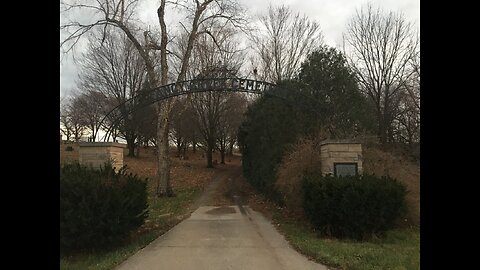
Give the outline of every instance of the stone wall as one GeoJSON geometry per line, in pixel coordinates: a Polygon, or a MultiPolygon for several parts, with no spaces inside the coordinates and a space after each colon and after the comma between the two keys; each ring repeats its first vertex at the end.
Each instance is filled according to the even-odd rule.
{"type": "Polygon", "coordinates": [[[78,143],[72,142],[68,142],[64,141],[60,143],[60,164],[71,163],[78,162],[79,156],[79,148],[78,143]]]}
{"type": "Polygon", "coordinates": [[[321,143],[321,167],[322,175],[330,174],[334,175],[334,163],[357,163],[358,174],[363,174],[362,159],[362,147],[360,143],[353,142],[349,141],[325,141],[321,143]]]}
{"type": "Polygon", "coordinates": [[[113,166],[115,167],[117,171],[123,166],[123,152],[127,145],[118,143],[110,142],[86,142],[84,143],[79,143],[79,160],[80,164],[90,166],[97,168],[101,167],[106,162],[112,161],[113,166]]]}

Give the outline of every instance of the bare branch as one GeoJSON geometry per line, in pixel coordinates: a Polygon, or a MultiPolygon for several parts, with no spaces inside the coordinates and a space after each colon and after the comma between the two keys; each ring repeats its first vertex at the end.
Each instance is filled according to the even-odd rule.
{"type": "Polygon", "coordinates": [[[392,12],[384,13],[370,5],[356,11],[355,15],[349,22],[345,40],[349,46],[350,52],[349,59],[358,79],[363,92],[370,98],[376,109],[378,127],[378,134],[383,144],[394,139],[390,135],[395,132],[393,122],[397,114],[407,113],[401,107],[404,101],[403,95],[408,92],[409,82],[413,77],[415,73],[410,64],[419,43],[413,38],[411,24],[406,22],[404,16],[392,12]]]}
{"type": "Polygon", "coordinates": [[[278,81],[284,79],[291,79],[295,77],[299,70],[301,62],[316,48],[322,44],[323,39],[319,25],[315,22],[310,20],[305,16],[300,16],[300,14],[292,14],[292,10],[283,5],[277,7],[269,6],[268,13],[260,17],[260,22],[263,28],[263,32],[251,34],[249,36],[260,63],[259,62],[260,74],[266,79],[272,81],[278,81]]]}

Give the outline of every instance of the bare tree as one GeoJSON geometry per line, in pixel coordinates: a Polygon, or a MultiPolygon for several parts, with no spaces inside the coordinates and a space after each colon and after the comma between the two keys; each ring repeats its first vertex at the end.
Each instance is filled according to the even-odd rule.
{"type": "Polygon", "coordinates": [[[106,96],[106,97],[103,114],[105,118],[101,124],[100,129],[105,130],[109,130],[110,132],[110,136],[114,142],[116,142],[120,132],[118,123],[117,125],[116,123],[117,119],[121,117],[121,113],[117,110],[112,110],[118,105],[118,101],[115,98],[110,96],[106,96]]]}
{"type": "Polygon", "coordinates": [[[68,108],[69,104],[65,103],[65,101],[61,103],[60,120],[61,127],[60,129],[62,133],[66,136],[66,140],[70,142],[70,139],[73,134],[73,125],[72,125],[70,117],[68,108]]]}
{"type": "Polygon", "coordinates": [[[397,141],[405,143],[410,146],[411,146],[420,141],[420,69],[419,56],[417,53],[410,63],[411,67],[414,71],[414,73],[410,80],[406,81],[405,86],[407,91],[402,93],[400,105],[400,110],[395,117],[394,121],[396,125],[396,131],[397,141]]]}
{"type": "MultiPolygon", "coordinates": [[[[149,31],[143,31],[144,42],[141,43],[134,26],[132,18],[135,12],[135,8],[138,2],[137,0],[98,0],[83,4],[74,4],[62,3],[67,11],[74,9],[91,10],[97,13],[100,17],[93,17],[93,21],[86,23],[78,21],[67,22],[61,26],[61,30],[68,31],[67,37],[61,43],[61,47],[65,47],[69,52],[82,36],[94,27],[101,27],[105,30],[110,26],[120,28],[132,42],[145,63],[150,87],[157,87],[168,83],[167,45],[168,39],[167,27],[165,21],[165,10],[166,0],[161,0],[157,12],[160,28],[160,45],[155,41],[149,31]],[[152,49],[160,52],[160,81],[157,80],[154,62],[155,54],[151,54],[152,49]]],[[[187,18],[191,27],[187,27],[181,22],[184,31],[188,32],[188,42],[184,54],[180,56],[182,60],[176,80],[181,81],[185,80],[187,70],[193,46],[198,36],[209,33],[209,22],[214,21],[223,21],[237,26],[242,23],[239,5],[235,0],[228,1],[210,0],[180,1],[170,2],[188,13],[187,18]]],[[[157,111],[158,115],[157,128],[157,143],[158,153],[157,196],[172,196],[173,192],[170,183],[170,168],[168,136],[169,132],[169,114],[172,104],[172,99],[158,103],[157,111]]]]}
{"type": "Polygon", "coordinates": [[[305,57],[323,43],[323,37],[318,23],[309,19],[306,15],[302,16],[298,13],[293,14],[289,7],[284,5],[275,7],[270,5],[267,14],[260,17],[261,30],[251,36],[252,42],[252,46],[256,53],[257,65],[258,75],[260,79],[276,82],[281,80],[292,79],[296,76],[305,57]]]}
{"type": "Polygon", "coordinates": [[[178,98],[175,102],[171,111],[171,130],[170,134],[171,138],[177,146],[177,156],[186,158],[186,151],[189,144],[191,142],[194,140],[195,133],[197,132],[195,123],[196,119],[195,117],[195,113],[189,101],[185,98],[178,98]]]}
{"type": "Polygon", "coordinates": [[[415,105],[415,101],[408,95],[402,96],[401,104],[399,104],[399,111],[396,115],[394,119],[393,124],[395,128],[394,134],[397,139],[396,141],[404,143],[411,146],[414,142],[419,142],[420,138],[420,112],[415,105]]]}
{"type": "Polygon", "coordinates": [[[103,117],[104,107],[105,102],[106,98],[103,94],[97,91],[91,90],[83,90],[86,91],[75,98],[76,106],[78,106],[78,111],[82,120],[82,121],[89,130],[91,135],[90,138],[91,141],[95,141],[98,132],[100,127],[100,122],[103,117]]]}
{"type": "MultiPolygon", "coordinates": [[[[151,105],[144,107],[140,108],[136,113],[136,119],[138,119],[138,145],[149,145],[149,142],[154,142],[154,145],[156,145],[156,125],[158,116],[156,113],[156,106],[151,105]]],[[[137,156],[139,156],[138,153],[138,148],[137,151],[137,156]]]]}
{"type": "Polygon", "coordinates": [[[86,129],[86,126],[85,119],[82,114],[83,112],[82,103],[79,97],[78,96],[70,98],[68,109],[68,113],[67,114],[72,128],[72,132],[75,142],[79,142],[81,138],[85,133],[86,129]]]}
{"type": "Polygon", "coordinates": [[[409,63],[416,54],[418,46],[418,40],[414,34],[413,24],[407,22],[402,14],[390,12],[385,14],[379,9],[374,9],[370,4],[358,10],[348,24],[346,36],[346,41],[349,46],[348,54],[359,81],[362,90],[370,99],[375,106],[378,126],[378,135],[382,144],[385,144],[393,139],[393,123],[395,116],[398,112],[398,105],[403,92],[407,91],[406,84],[416,72],[409,63]]]}
{"type": "MultiPolygon", "coordinates": [[[[127,142],[128,156],[135,156],[135,144],[138,137],[139,122],[137,110],[132,110],[140,105],[135,101],[124,104],[127,100],[139,94],[143,86],[146,73],[144,62],[140,57],[137,51],[130,40],[122,33],[117,33],[111,30],[106,32],[104,42],[99,46],[94,42],[90,42],[87,53],[85,53],[81,63],[80,80],[82,89],[89,91],[97,91],[105,96],[109,98],[109,102],[114,102],[111,108],[118,106],[122,120],[117,127],[108,127],[117,129],[119,133],[127,142]]],[[[96,102],[95,98],[92,102],[96,102]]]]}
{"type": "Polygon", "coordinates": [[[218,128],[221,115],[226,111],[225,100],[226,93],[214,92],[206,92],[204,93],[194,93],[191,101],[196,113],[198,128],[200,132],[202,147],[206,153],[207,159],[207,168],[213,168],[213,151],[216,145],[216,141],[218,134],[218,128]]]}
{"type": "Polygon", "coordinates": [[[240,126],[243,120],[244,114],[247,108],[247,99],[243,93],[230,93],[226,98],[225,106],[225,110],[220,116],[218,125],[217,146],[221,156],[221,164],[225,164],[225,156],[227,152],[231,155],[233,151],[233,147],[237,139],[237,133],[240,126]]]}
{"type": "MultiPolygon", "coordinates": [[[[411,80],[409,81],[410,83],[407,82],[406,88],[410,97],[412,100],[416,109],[420,110],[420,55],[419,48],[417,48],[417,51],[412,58],[410,64],[411,68],[413,71],[413,75],[411,80]]],[[[418,36],[417,39],[419,39],[418,36]]]]}
{"type": "MultiPolygon", "coordinates": [[[[202,79],[207,79],[231,77],[235,77],[242,64],[242,60],[244,57],[244,51],[240,49],[239,42],[235,39],[237,33],[234,28],[227,27],[217,24],[211,26],[210,37],[204,36],[200,37],[192,52],[193,58],[192,74],[196,74],[195,78],[202,79]]],[[[191,105],[194,109],[197,120],[197,125],[200,136],[201,146],[206,153],[207,159],[207,167],[213,168],[213,151],[216,147],[219,138],[226,138],[219,135],[220,118],[227,112],[228,106],[227,102],[231,93],[213,92],[192,94],[191,105]]],[[[220,140],[223,146],[221,149],[225,150],[225,140],[220,140]]]]}

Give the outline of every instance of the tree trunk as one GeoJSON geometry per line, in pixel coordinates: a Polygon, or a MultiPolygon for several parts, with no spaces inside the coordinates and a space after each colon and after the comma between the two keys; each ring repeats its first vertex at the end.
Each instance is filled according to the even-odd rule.
{"type": "Polygon", "coordinates": [[[177,138],[176,139],[176,143],[177,153],[177,157],[180,157],[181,155],[182,146],[182,142],[181,139],[177,138]]]}
{"type": "Polygon", "coordinates": [[[223,149],[220,150],[221,158],[221,164],[225,164],[225,149],[226,148],[222,147],[223,149]]]}
{"type": "Polygon", "coordinates": [[[95,142],[96,140],[96,131],[95,126],[91,126],[93,127],[90,127],[92,131],[91,142],[95,142]]]}
{"type": "Polygon", "coordinates": [[[159,103],[157,107],[158,111],[157,134],[157,152],[158,150],[157,160],[158,164],[157,175],[158,180],[157,183],[156,196],[165,196],[170,197],[174,195],[170,182],[170,167],[169,148],[169,144],[168,135],[169,127],[168,112],[171,105],[171,100],[167,100],[159,103]]]}
{"type": "MultiPolygon", "coordinates": [[[[157,191],[157,196],[174,196],[170,183],[169,145],[168,141],[169,123],[169,119],[168,118],[172,103],[172,98],[158,103],[160,104],[157,106],[159,119],[157,123],[157,138],[158,160],[158,167],[157,176],[158,180],[157,191]]],[[[165,6],[166,0],[160,0],[160,6],[157,10],[157,14],[161,28],[160,57],[161,76],[160,85],[166,85],[168,81],[167,44],[167,31],[164,18],[165,14],[165,6]]],[[[192,28],[188,40],[187,47],[183,56],[180,72],[177,78],[177,82],[186,80],[185,79],[188,63],[197,33],[199,19],[207,4],[198,6],[193,19],[192,28]]],[[[142,56],[148,60],[147,67],[149,78],[153,86],[157,86],[155,76],[154,67],[147,53],[142,56]]]]}
{"type": "Polygon", "coordinates": [[[186,159],[187,159],[187,155],[188,143],[185,143],[183,149],[183,158],[186,159]]]}
{"type": "MultiPolygon", "coordinates": [[[[168,136],[169,130],[169,114],[171,107],[172,99],[158,102],[157,109],[158,118],[157,125],[157,161],[158,165],[157,172],[157,185],[156,196],[166,196],[170,197],[174,195],[170,182],[170,170],[169,147],[169,140],[168,136]]],[[[168,65],[166,60],[167,34],[164,18],[165,0],[161,0],[160,6],[157,10],[157,14],[161,28],[160,60],[161,72],[161,76],[160,85],[167,85],[168,75],[168,65]]],[[[150,79],[153,83],[153,86],[157,86],[153,65],[148,65],[147,69],[150,79]]]]}
{"type": "Polygon", "coordinates": [[[228,151],[229,156],[233,156],[233,151],[234,143],[236,142],[232,141],[234,142],[230,142],[229,147],[229,153],[228,151]]]}
{"type": "Polygon", "coordinates": [[[134,157],[135,155],[135,139],[129,136],[127,136],[126,141],[127,139],[128,156],[130,157],[134,157]]]}
{"type": "Polygon", "coordinates": [[[382,119],[379,124],[379,137],[381,145],[385,146],[387,142],[387,131],[384,123],[382,119]]]}
{"type": "Polygon", "coordinates": [[[211,143],[208,143],[207,150],[207,168],[213,168],[213,157],[212,152],[213,154],[213,148],[211,143]]]}
{"type": "Polygon", "coordinates": [[[387,141],[387,132],[385,124],[385,116],[380,107],[378,103],[376,107],[376,112],[378,127],[378,131],[377,135],[379,139],[382,146],[385,146],[387,141]]]}

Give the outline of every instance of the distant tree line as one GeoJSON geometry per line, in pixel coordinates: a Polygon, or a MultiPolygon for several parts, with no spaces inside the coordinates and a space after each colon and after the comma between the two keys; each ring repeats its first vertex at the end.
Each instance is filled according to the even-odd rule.
{"type": "MultiPolygon", "coordinates": [[[[125,102],[151,88],[150,87],[145,66],[130,40],[120,33],[112,31],[105,33],[105,38],[102,44],[91,41],[88,50],[82,57],[80,74],[75,96],[62,103],[61,114],[61,130],[68,140],[79,141],[82,135],[89,134],[92,141],[97,139],[99,130],[111,130],[111,140],[123,139],[127,141],[128,156],[138,156],[139,152],[135,151],[140,145],[157,144],[155,131],[158,120],[154,106],[143,107],[139,102],[125,102]],[[116,106],[115,114],[109,113],[116,106]],[[103,123],[99,122],[107,115],[103,123]]],[[[169,143],[177,146],[177,156],[187,158],[187,150],[190,146],[194,152],[199,148],[205,151],[208,167],[213,167],[213,151],[219,151],[221,158],[219,162],[225,163],[225,155],[232,155],[237,139],[237,131],[247,106],[247,97],[241,93],[208,92],[191,94],[187,96],[172,98],[172,107],[169,113],[169,143]]],[[[223,26],[210,33],[216,39],[201,38],[192,49],[193,61],[192,68],[188,70],[188,78],[208,79],[228,76],[233,77],[238,75],[243,55],[241,51],[235,50],[236,45],[233,36],[237,34],[233,28],[228,29],[223,26]]],[[[181,55],[187,39],[180,39],[171,52],[181,55]]]]}

